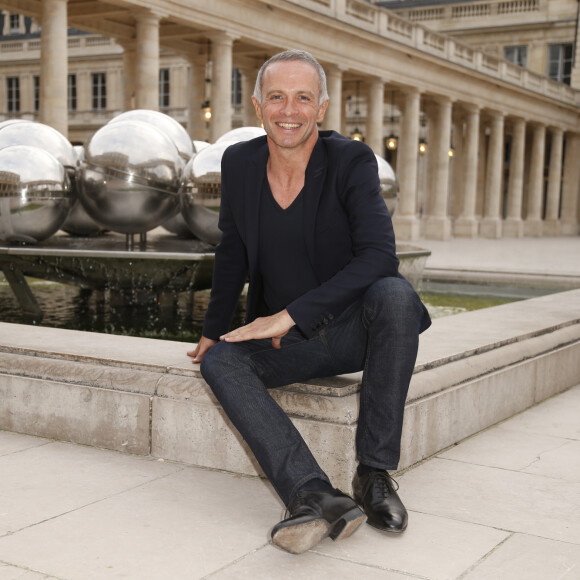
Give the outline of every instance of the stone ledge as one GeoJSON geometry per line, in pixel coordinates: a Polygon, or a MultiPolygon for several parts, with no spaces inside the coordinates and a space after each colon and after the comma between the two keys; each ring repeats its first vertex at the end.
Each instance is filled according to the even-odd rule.
{"type": "MultiPolygon", "coordinates": [[[[185,353],[189,344],[0,323],[0,429],[47,437],[248,474],[260,473],[254,459],[229,423],[198,370],[185,353]]],[[[460,440],[577,383],[580,372],[580,289],[436,320],[421,338],[419,354],[409,393],[405,417],[400,468],[405,468],[460,440]]],[[[272,391],[273,398],[287,411],[336,485],[350,490],[350,479],[356,465],[354,445],[361,373],[291,385],[272,391]]]]}

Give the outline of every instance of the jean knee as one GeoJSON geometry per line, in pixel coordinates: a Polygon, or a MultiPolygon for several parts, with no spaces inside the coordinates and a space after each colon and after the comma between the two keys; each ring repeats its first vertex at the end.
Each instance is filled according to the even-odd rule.
{"type": "Polygon", "coordinates": [[[365,302],[375,314],[387,319],[396,318],[396,319],[412,317],[415,314],[422,315],[422,305],[419,297],[411,284],[405,278],[391,277],[382,278],[369,287],[365,295],[365,302]]]}
{"type": "Polygon", "coordinates": [[[218,342],[206,353],[201,362],[200,367],[200,371],[203,377],[210,386],[218,382],[220,377],[230,373],[243,364],[243,357],[239,356],[234,345],[224,342],[218,342]]]}

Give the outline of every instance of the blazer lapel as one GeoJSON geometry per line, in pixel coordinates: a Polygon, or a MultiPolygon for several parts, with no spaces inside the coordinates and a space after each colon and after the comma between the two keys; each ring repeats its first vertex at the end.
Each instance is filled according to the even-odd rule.
{"type": "Polygon", "coordinates": [[[258,261],[258,254],[260,201],[264,186],[264,181],[266,174],[266,166],[268,158],[268,148],[267,143],[266,140],[253,157],[252,162],[246,164],[244,185],[245,191],[245,211],[246,241],[250,273],[254,272],[258,261]]]}
{"type": "Polygon", "coordinates": [[[306,170],[303,208],[304,212],[303,220],[306,248],[310,262],[315,273],[317,272],[315,257],[315,234],[316,220],[319,202],[321,197],[327,171],[327,160],[326,149],[320,137],[314,148],[306,170]]]}

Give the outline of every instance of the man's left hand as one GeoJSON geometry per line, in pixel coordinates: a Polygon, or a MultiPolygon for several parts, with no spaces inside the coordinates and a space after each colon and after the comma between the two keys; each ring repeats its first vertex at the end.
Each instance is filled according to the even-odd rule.
{"type": "Polygon", "coordinates": [[[258,339],[271,338],[273,347],[277,349],[281,348],[281,340],[295,324],[295,323],[285,308],[284,310],[274,315],[258,318],[249,324],[236,329],[220,337],[220,339],[229,342],[239,342],[254,339],[258,339]]]}

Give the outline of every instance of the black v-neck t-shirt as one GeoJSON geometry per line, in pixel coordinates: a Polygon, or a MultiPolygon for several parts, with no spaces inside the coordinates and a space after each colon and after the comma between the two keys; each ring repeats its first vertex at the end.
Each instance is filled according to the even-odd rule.
{"type": "Polygon", "coordinates": [[[304,188],[288,208],[283,209],[274,198],[266,178],[260,205],[259,261],[263,284],[264,301],[270,313],[274,314],[282,310],[295,299],[319,285],[307,253],[304,232],[304,188]]]}

